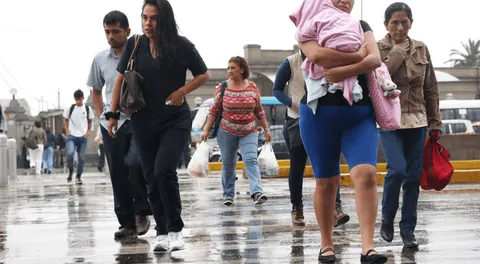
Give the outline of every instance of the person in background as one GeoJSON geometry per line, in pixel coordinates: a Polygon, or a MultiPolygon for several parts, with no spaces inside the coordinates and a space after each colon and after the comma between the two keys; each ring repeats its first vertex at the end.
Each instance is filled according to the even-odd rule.
{"type": "Polygon", "coordinates": [[[182,156],[180,160],[179,161],[177,168],[181,168],[183,163],[185,168],[187,168],[190,161],[191,155],[190,156],[190,151],[191,137],[189,137],[188,141],[185,147],[182,152],[182,156]]]}
{"type": "Polygon", "coordinates": [[[46,126],[45,130],[46,138],[46,143],[44,147],[43,156],[43,172],[47,174],[51,174],[53,169],[54,155],[54,150],[56,147],[56,140],[55,136],[51,133],[51,128],[46,126]]]}
{"type": "Polygon", "coordinates": [[[241,152],[247,176],[249,180],[251,197],[253,200],[254,204],[262,204],[267,201],[267,197],[263,192],[261,184],[261,177],[257,159],[259,127],[255,118],[257,118],[265,132],[266,141],[270,143],[271,139],[269,126],[267,122],[266,115],[261,104],[261,95],[255,83],[248,80],[250,73],[249,65],[245,58],[238,56],[229,59],[227,69],[228,77],[227,81],[218,85],[214,95],[214,102],[210,109],[210,112],[202,136],[203,142],[208,139],[209,132],[212,127],[221,107],[222,107],[222,114],[219,128],[218,129],[217,139],[221,153],[222,159],[222,174],[223,200],[224,205],[228,206],[233,204],[235,193],[237,150],[239,147],[241,152]],[[222,85],[226,85],[224,92],[223,99],[221,96],[222,85]]]}
{"type": "Polygon", "coordinates": [[[2,108],[0,105],[0,133],[7,134],[8,128],[7,121],[2,108]]]}
{"type": "MultiPolygon", "coordinates": [[[[146,106],[130,116],[133,133],[133,137],[137,143],[137,149],[147,184],[148,198],[156,223],[157,239],[154,251],[172,251],[185,249],[185,245],[182,232],[184,225],[181,215],[182,207],[177,170],[177,166],[184,148],[190,136],[192,121],[190,115],[190,109],[185,98],[188,94],[206,83],[210,77],[208,70],[201,56],[193,43],[179,34],[173,9],[167,0],[144,0],[141,16],[144,34],[139,39],[135,62],[136,71],[143,77],[142,86],[142,91],[146,106]],[[192,73],[193,79],[186,84],[187,69],[192,73]]],[[[110,110],[105,115],[109,115],[108,134],[113,137],[118,128],[119,108],[121,87],[130,57],[133,53],[135,37],[130,37],[127,42],[117,67],[118,74],[114,85],[110,110]]],[[[113,166],[109,169],[113,172],[113,166]]]]}
{"type": "Polygon", "coordinates": [[[78,158],[77,171],[76,178],[76,184],[83,184],[81,177],[84,166],[84,157],[89,135],[90,137],[92,126],[92,119],[95,117],[92,109],[84,104],[84,94],[82,90],[76,90],[74,93],[75,104],[69,107],[65,108],[64,115],[64,126],[67,137],[67,150],[68,176],[67,181],[71,182],[74,169],[74,156],[76,151],[78,158]]]}
{"type": "Polygon", "coordinates": [[[99,159],[97,168],[99,172],[102,172],[104,167],[105,167],[105,154],[101,129],[97,129],[97,134],[95,138],[95,142],[99,144],[98,145],[99,159]]]}
{"type": "Polygon", "coordinates": [[[37,148],[33,149],[29,149],[30,155],[30,166],[32,167],[32,171],[37,175],[41,174],[42,163],[44,147],[47,142],[47,139],[46,134],[44,130],[40,121],[36,120],[34,123],[34,127],[31,130],[29,134],[28,138],[36,138],[37,148]]]}
{"type": "Polygon", "coordinates": [[[66,139],[65,128],[63,128],[61,133],[58,133],[56,139],[56,143],[57,143],[55,151],[55,167],[58,168],[63,168],[63,171],[65,174],[66,170],[66,163],[64,159],[65,156],[66,158],[66,139]]]}
{"type": "Polygon", "coordinates": [[[21,138],[21,143],[20,141],[21,147],[21,155],[22,159],[20,160],[24,163],[20,166],[22,166],[22,168],[29,168],[29,163],[28,159],[29,159],[28,153],[28,149],[26,146],[26,142],[27,138],[25,136],[21,138]]]}
{"type": "Polygon", "coordinates": [[[417,221],[417,208],[419,196],[419,187],[422,170],[422,160],[425,140],[428,133],[432,139],[438,140],[440,136],[442,123],[439,108],[439,96],[437,82],[429,51],[425,43],[410,38],[408,34],[413,22],[412,10],[406,3],[398,2],[390,5],[385,12],[385,20],[384,24],[388,32],[384,38],[377,43],[383,61],[388,68],[392,81],[396,84],[402,95],[401,104],[401,128],[395,131],[386,131],[380,130],[380,137],[387,166],[387,173],[385,177],[382,204],[382,214],[381,237],[388,242],[392,242],[394,235],[394,221],[399,205],[399,197],[401,187],[403,192],[400,226],[400,235],[406,248],[415,248],[419,246],[414,234],[417,221]]]}
{"type": "MultiPolygon", "coordinates": [[[[289,151],[290,161],[290,167],[288,179],[292,209],[291,213],[292,217],[292,224],[299,226],[305,226],[303,207],[303,176],[308,156],[300,136],[300,128],[298,123],[300,102],[305,93],[305,87],[304,78],[301,65],[305,57],[300,51],[287,57],[282,63],[277,71],[273,88],[273,95],[282,103],[288,107],[283,134],[289,151]]],[[[349,214],[343,214],[340,196],[340,186],[337,188],[334,218],[334,227],[347,223],[350,218],[349,214]]]]}

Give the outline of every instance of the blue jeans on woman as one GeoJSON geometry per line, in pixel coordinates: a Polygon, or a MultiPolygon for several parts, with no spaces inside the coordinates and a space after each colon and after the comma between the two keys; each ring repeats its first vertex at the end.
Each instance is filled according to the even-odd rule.
{"type": "Polygon", "coordinates": [[[244,136],[239,136],[228,133],[220,127],[217,134],[217,139],[221,153],[222,159],[222,177],[223,195],[224,199],[233,199],[235,195],[236,169],[237,153],[237,148],[240,147],[240,150],[250,185],[250,194],[253,199],[254,194],[263,193],[261,185],[261,177],[257,159],[258,157],[258,132],[254,132],[244,136]]]}
{"type": "Polygon", "coordinates": [[[399,206],[399,195],[403,183],[403,195],[402,212],[400,224],[400,233],[403,234],[413,233],[415,229],[417,221],[417,207],[419,196],[419,187],[422,168],[422,161],[424,145],[426,138],[426,127],[419,127],[421,128],[403,129],[392,131],[386,131],[380,130],[380,137],[387,166],[387,172],[384,183],[384,187],[382,203],[382,222],[393,224],[394,219],[399,206]]]}

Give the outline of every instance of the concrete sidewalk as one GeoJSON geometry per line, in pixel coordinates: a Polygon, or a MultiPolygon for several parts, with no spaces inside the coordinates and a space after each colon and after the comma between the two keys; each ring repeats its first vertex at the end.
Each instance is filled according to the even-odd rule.
{"type": "MultiPolygon", "coordinates": [[[[113,211],[113,197],[109,178],[101,173],[86,173],[83,177],[84,185],[80,186],[66,182],[66,174],[34,176],[19,176],[18,182],[6,188],[0,188],[0,263],[16,264],[85,263],[283,263],[317,263],[320,237],[313,212],[312,197],[314,182],[312,178],[305,179],[304,189],[306,228],[293,228],[291,224],[288,181],[281,178],[263,180],[263,187],[270,200],[262,206],[254,206],[250,198],[248,182],[240,176],[237,182],[237,196],[233,207],[224,207],[222,202],[221,179],[218,172],[206,178],[191,178],[183,173],[180,177],[183,205],[184,230],[186,250],[162,254],[152,254],[155,239],[154,222],[153,218],[150,232],[136,241],[114,242],[113,234],[119,226],[113,211]]],[[[451,184],[442,192],[422,191],[419,204],[417,237],[421,245],[418,252],[404,250],[398,231],[398,216],[394,241],[390,243],[384,242],[378,234],[379,224],[376,229],[375,240],[378,252],[385,252],[390,258],[389,263],[479,263],[480,255],[480,184],[451,184]]],[[[339,263],[359,263],[361,249],[358,220],[356,214],[353,188],[342,186],[342,199],[345,212],[350,214],[352,220],[344,226],[333,229],[339,263]]]]}

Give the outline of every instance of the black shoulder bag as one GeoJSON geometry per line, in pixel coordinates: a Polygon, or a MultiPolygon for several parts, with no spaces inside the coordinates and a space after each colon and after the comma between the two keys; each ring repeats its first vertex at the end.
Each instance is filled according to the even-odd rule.
{"type": "Polygon", "coordinates": [[[212,124],[212,128],[210,129],[208,138],[211,139],[216,138],[220,124],[221,118],[222,118],[223,108],[223,98],[225,91],[225,90],[227,87],[227,83],[226,81],[222,81],[221,84],[222,85],[220,94],[219,99],[220,100],[219,109],[215,120],[213,126],[212,124]]]}

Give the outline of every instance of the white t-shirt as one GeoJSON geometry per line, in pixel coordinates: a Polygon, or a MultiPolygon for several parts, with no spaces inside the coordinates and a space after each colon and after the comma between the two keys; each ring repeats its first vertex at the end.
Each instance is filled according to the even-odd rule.
{"type": "MultiPolygon", "coordinates": [[[[70,134],[75,137],[82,137],[86,134],[88,129],[88,125],[86,107],[85,105],[81,106],[78,106],[76,104],[70,117],[69,114],[71,106],[65,108],[64,113],[64,117],[65,119],[69,119],[69,126],[70,134]]],[[[93,120],[94,116],[93,110],[89,107],[89,113],[88,120],[93,120]]]]}

